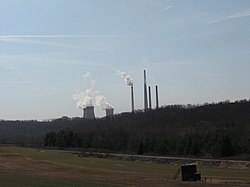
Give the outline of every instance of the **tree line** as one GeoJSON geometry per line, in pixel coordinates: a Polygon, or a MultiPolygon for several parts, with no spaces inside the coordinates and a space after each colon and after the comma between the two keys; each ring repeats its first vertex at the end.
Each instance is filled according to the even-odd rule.
{"type": "Polygon", "coordinates": [[[26,146],[36,146],[38,141],[45,146],[58,148],[62,149],[67,148],[75,148],[92,151],[117,152],[121,153],[144,154],[149,154],[169,156],[195,156],[214,157],[216,158],[241,155],[250,155],[250,101],[246,100],[231,102],[227,101],[218,103],[206,104],[197,106],[191,105],[177,105],[165,106],[156,110],[142,111],[137,111],[133,113],[124,113],[109,117],[91,120],[87,120],[80,118],[69,118],[65,117],[49,121],[37,122],[39,121],[0,121],[0,142],[16,144],[26,146]]]}
{"type": "Polygon", "coordinates": [[[83,126],[80,131],[76,131],[72,128],[68,131],[64,131],[53,132],[53,139],[51,139],[51,133],[47,134],[45,138],[45,145],[63,148],[61,142],[62,133],[64,136],[64,147],[77,147],[85,150],[106,151],[137,154],[150,154],[170,156],[202,156],[218,158],[250,153],[250,101],[243,101],[232,103],[227,101],[215,104],[207,104],[200,106],[185,106],[181,105],[167,106],[157,110],[152,110],[147,112],[127,113],[112,117],[98,120],[93,120],[91,125],[83,126]],[[76,139],[72,140],[73,144],[67,143],[74,133],[76,139]]]}

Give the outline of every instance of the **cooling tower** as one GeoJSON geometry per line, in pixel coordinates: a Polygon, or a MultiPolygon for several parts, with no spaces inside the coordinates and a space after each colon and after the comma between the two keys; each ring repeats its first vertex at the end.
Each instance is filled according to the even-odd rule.
{"type": "Polygon", "coordinates": [[[82,116],[86,119],[94,119],[95,117],[94,110],[94,106],[88,106],[82,110],[84,110],[84,116],[82,116]]]}
{"type": "Polygon", "coordinates": [[[106,110],[106,117],[111,116],[115,115],[114,114],[114,109],[113,108],[104,109],[106,110]]]}

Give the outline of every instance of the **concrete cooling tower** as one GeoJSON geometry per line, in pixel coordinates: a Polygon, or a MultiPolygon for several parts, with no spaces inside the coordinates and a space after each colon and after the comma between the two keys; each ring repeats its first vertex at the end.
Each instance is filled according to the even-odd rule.
{"type": "Polygon", "coordinates": [[[106,116],[108,117],[109,116],[113,116],[114,114],[114,109],[113,108],[104,109],[106,110],[106,116]]]}
{"type": "Polygon", "coordinates": [[[86,119],[95,119],[94,106],[87,106],[87,107],[83,109],[84,115],[82,116],[86,119]]]}

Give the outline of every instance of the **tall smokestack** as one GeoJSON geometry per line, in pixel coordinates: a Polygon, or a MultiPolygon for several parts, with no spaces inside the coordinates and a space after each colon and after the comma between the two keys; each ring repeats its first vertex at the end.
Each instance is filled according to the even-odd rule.
{"type": "Polygon", "coordinates": [[[159,103],[158,92],[158,86],[156,84],[156,109],[160,108],[159,107],[159,103]]]}
{"type": "Polygon", "coordinates": [[[146,76],[146,70],[144,70],[144,110],[146,111],[148,108],[147,92],[146,76]]]}
{"type": "Polygon", "coordinates": [[[149,85],[148,89],[149,93],[149,109],[153,108],[152,107],[151,102],[151,87],[149,85]]]}
{"type": "Polygon", "coordinates": [[[118,75],[122,76],[120,77],[123,78],[126,85],[131,87],[131,104],[132,112],[134,112],[134,101],[133,86],[133,81],[132,77],[125,72],[118,70],[116,70],[117,75],[118,75]]]}
{"type": "Polygon", "coordinates": [[[94,106],[88,106],[82,110],[84,110],[84,116],[82,116],[86,119],[94,119],[95,117],[94,110],[94,106]]]}
{"type": "Polygon", "coordinates": [[[133,84],[131,87],[131,102],[132,112],[134,112],[134,97],[133,88],[133,84]]]}

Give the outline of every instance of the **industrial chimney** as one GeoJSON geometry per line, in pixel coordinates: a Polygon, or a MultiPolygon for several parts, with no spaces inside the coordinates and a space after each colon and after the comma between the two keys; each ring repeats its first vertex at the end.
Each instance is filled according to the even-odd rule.
{"type": "Polygon", "coordinates": [[[156,109],[160,108],[159,107],[159,103],[158,92],[158,86],[156,84],[156,109]]]}
{"type": "Polygon", "coordinates": [[[131,87],[131,102],[132,112],[134,112],[134,97],[133,88],[133,84],[131,87]]]}
{"type": "Polygon", "coordinates": [[[147,93],[147,89],[146,78],[146,70],[144,70],[144,110],[147,111],[148,107],[147,93]]]}
{"type": "Polygon", "coordinates": [[[153,108],[152,107],[152,106],[151,103],[152,105],[151,100],[151,88],[152,87],[148,86],[149,98],[149,109],[153,108]]]}
{"type": "Polygon", "coordinates": [[[95,119],[94,108],[94,106],[88,106],[82,110],[84,110],[84,116],[82,116],[86,119],[95,119]]]}
{"type": "Polygon", "coordinates": [[[114,114],[114,109],[112,108],[108,108],[104,110],[106,110],[106,117],[113,116],[114,114]]]}

